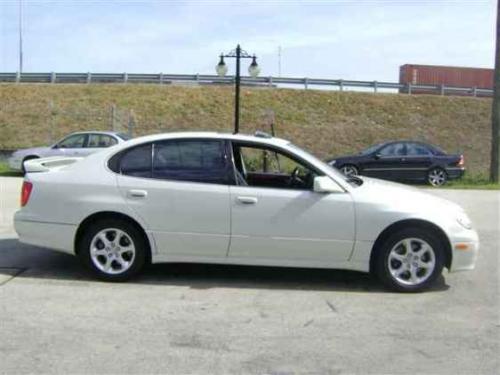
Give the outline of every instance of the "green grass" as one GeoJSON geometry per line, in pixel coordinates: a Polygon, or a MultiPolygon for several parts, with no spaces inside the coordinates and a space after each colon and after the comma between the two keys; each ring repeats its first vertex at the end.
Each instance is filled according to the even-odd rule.
{"type": "Polygon", "coordinates": [[[0,177],[22,177],[22,174],[18,172],[11,171],[7,163],[1,162],[0,163],[0,177]]]}
{"type": "Polygon", "coordinates": [[[491,190],[500,190],[500,184],[490,182],[488,177],[484,174],[476,174],[470,175],[466,174],[465,176],[458,180],[450,181],[445,185],[441,188],[450,189],[468,189],[491,190]]]}
{"type": "MultiPolygon", "coordinates": [[[[415,139],[435,144],[450,153],[463,153],[468,171],[475,173],[486,173],[489,163],[491,132],[491,99],[480,98],[422,95],[377,94],[357,92],[342,92],[243,87],[241,93],[241,133],[253,133],[257,130],[269,131],[272,112],[277,136],[287,139],[323,159],[355,153],[372,144],[393,139],[415,139]]],[[[192,87],[171,85],[105,84],[85,85],[17,84],[0,84],[0,149],[14,149],[48,144],[75,130],[110,130],[111,109],[114,104],[115,124],[119,130],[126,130],[129,113],[135,123],[134,136],[181,130],[232,131],[234,92],[232,87],[214,86],[202,86],[192,87]]]]}

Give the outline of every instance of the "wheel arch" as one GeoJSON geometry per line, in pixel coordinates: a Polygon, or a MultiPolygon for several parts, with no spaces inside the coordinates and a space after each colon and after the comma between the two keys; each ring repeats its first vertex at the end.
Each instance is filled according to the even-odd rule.
{"type": "Polygon", "coordinates": [[[146,253],[147,254],[146,261],[149,265],[152,260],[152,250],[153,248],[150,240],[146,232],[141,224],[131,217],[123,213],[111,211],[100,211],[92,214],[86,217],[79,225],[75,235],[74,242],[75,255],[78,255],[78,244],[82,237],[84,233],[86,228],[92,223],[98,220],[109,219],[118,219],[126,221],[130,223],[136,227],[142,235],[145,242],[147,246],[146,253]]]}
{"type": "Polygon", "coordinates": [[[449,269],[452,263],[452,250],[450,240],[444,231],[437,225],[428,221],[420,219],[405,219],[391,224],[381,232],[374,243],[370,256],[370,273],[375,269],[375,263],[378,252],[384,242],[394,233],[402,229],[409,228],[417,228],[429,230],[436,234],[443,246],[445,254],[445,267],[449,269]]]}

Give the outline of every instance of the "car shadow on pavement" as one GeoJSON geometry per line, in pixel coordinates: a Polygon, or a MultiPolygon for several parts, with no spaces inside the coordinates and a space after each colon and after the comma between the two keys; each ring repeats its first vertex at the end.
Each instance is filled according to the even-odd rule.
{"type": "MultiPolygon", "coordinates": [[[[137,277],[129,281],[128,284],[184,286],[195,289],[228,288],[274,289],[293,290],[338,291],[349,292],[386,292],[383,286],[371,275],[359,272],[340,270],[253,266],[214,265],[210,264],[187,263],[151,264],[137,277]]],[[[79,282],[99,282],[90,272],[83,268],[78,259],[74,256],[42,248],[22,244],[16,239],[0,239],[0,274],[3,269],[18,270],[15,277],[48,280],[79,282]]],[[[442,275],[430,291],[436,292],[450,289],[442,275]]]]}

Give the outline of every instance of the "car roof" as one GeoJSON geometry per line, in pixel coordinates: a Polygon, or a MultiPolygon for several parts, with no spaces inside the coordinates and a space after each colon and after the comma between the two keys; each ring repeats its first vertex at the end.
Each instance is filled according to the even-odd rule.
{"type": "Polygon", "coordinates": [[[267,136],[259,136],[243,134],[240,133],[236,134],[217,132],[171,132],[167,133],[164,133],[134,138],[128,141],[126,147],[133,146],[131,145],[170,139],[194,139],[198,138],[213,139],[222,139],[258,143],[279,146],[285,146],[289,144],[289,141],[279,138],[267,136]]]}
{"type": "Polygon", "coordinates": [[[97,131],[82,131],[74,132],[67,135],[70,136],[68,135],[82,134],[98,134],[113,135],[117,135],[121,132],[109,131],[99,131],[95,130],[97,131]]]}

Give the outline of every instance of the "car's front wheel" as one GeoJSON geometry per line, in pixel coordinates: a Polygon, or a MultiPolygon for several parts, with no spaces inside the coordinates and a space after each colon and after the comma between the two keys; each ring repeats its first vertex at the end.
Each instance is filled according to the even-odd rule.
{"type": "Polygon", "coordinates": [[[378,250],[375,267],[377,275],[382,282],[384,284],[391,289],[402,292],[417,292],[422,291],[430,287],[436,280],[441,275],[444,264],[444,259],[443,246],[439,238],[429,231],[417,228],[401,230],[391,235],[382,245],[378,250]]]}
{"type": "Polygon", "coordinates": [[[349,164],[348,164],[341,167],[341,171],[345,176],[349,177],[353,176],[357,176],[359,173],[359,171],[357,167],[353,165],[349,164]]]}
{"type": "Polygon", "coordinates": [[[136,226],[126,221],[117,219],[104,219],[90,225],[85,231],[79,243],[78,253],[84,264],[99,278],[108,281],[126,281],[138,273],[144,266],[146,259],[147,246],[141,233],[136,226]]]}

